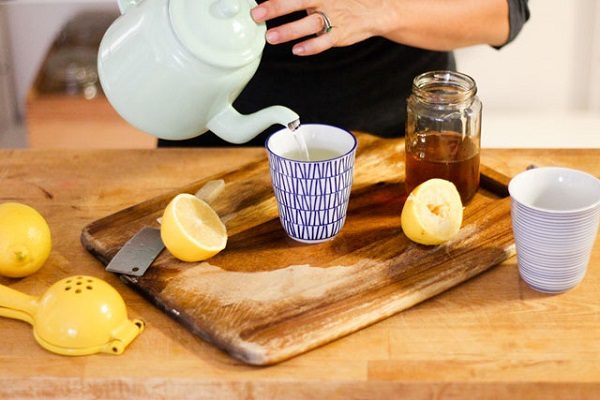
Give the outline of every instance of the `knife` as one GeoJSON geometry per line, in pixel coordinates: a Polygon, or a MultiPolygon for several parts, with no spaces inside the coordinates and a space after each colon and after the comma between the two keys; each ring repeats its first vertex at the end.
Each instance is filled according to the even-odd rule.
{"type": "MultiPolygon", "coordinates": [[[[106,267],[106,271],[139,277],[144,275],[144,274],[165,247],[160,236],[160,229],[149,227],[144,227],[128,240],[111,260],[106,267]]],[[[225,185],[224,180],[212,180],[203,185],[195,194],[195,196],[209,203],[215,200],[222,191],[225,185]]]]}

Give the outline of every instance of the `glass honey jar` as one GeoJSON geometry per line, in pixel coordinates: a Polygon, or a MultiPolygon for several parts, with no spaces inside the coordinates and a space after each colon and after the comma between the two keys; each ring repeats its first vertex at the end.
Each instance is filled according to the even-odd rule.
{"type": "Polygon", "coordinates": [[[441,178],[453,182],[460,193],[463,204],[467,203],[475,194],[479,186],[480,140],[482,104],[477,95],[477,86],[472,78],[462,73],[450,71],[430,71],[417,76],[413,81],[412,92],[407,101],[407,113],[405,147],[405,179],[407,194],[426,179],[441,178]]]}

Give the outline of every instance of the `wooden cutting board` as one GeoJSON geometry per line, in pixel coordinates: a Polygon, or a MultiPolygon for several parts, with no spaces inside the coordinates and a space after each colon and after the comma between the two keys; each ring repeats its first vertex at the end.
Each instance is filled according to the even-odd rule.
{"type": "Polygon", "coordinates": [[[404,145],[402,140],[384,140],[365,135],[360,137],[353,188],[346,223],[341,233],[332,241],[316,245],[303,245],[288,238],[280,225],[266,158],[237,170],[193,183],[180,189],[146,201],[94,222],[84,228],[81,238],[83,245],[104,264],[108,263],[126,241],[144,226],[158,227],[157,219],[173,196],[182,192],[194,193],[210,179],[225,179],[225,189],[213,205],[226,224],[229,236],[227,249],[204,263],[188,263],[177,261],[165,249],[142,278],[122,276],[125,281],[192,332],[246,363],[264,365],[275,363],[307,351],[372,324],[455,286],[501,262],[515,253],[510,223],[510,199],[505,197],[508,178],[482,166],[482,187],[466,208],[463,225],[457,237],[441,246],[424,246],[413,243],[403,235],[400,225],[400,215],[406,196],[403,186],[404,174],[404,145]]]}

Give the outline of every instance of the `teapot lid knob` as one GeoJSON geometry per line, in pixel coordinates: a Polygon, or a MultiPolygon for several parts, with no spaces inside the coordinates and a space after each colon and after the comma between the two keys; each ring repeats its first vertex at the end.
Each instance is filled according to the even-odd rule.
{"type": "Polygon", "coordinates": [[[216,0],[211,4],[210,8],[213,15],[217,17],[226,19],[231,18],[238,14],[240,10],[240,6],[238,0],[216,0]]]}
{"type": "Polygon", "coordinates": [[[250,11],[257,3],[253,0],[215,0],[209,1],[187,0],[169,0],[168,12],[172,28],[180,43],[196,57],[209,64],[221,67],[237,68],[248,64],[261,56],[265,43],[266,24],[258,24],[252,19],[250,11]]]}

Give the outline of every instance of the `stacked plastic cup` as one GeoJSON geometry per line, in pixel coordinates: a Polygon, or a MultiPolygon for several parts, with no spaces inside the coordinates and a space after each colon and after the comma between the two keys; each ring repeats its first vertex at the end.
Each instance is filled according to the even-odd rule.
{"type": "Polygon", "coordinates": [[[554,293],[564,292],[576,286],[584,278],[598,231],[600,216],[600,180],[593,176],[584,172],[572,169],[556,167],[544,167],[526,171],[513,178],[509,185],[509,192],[512,200],[511,207],[512,226],[516,244],[517,258],[520,276],[530,287],[541,292],[554,293]]]}

